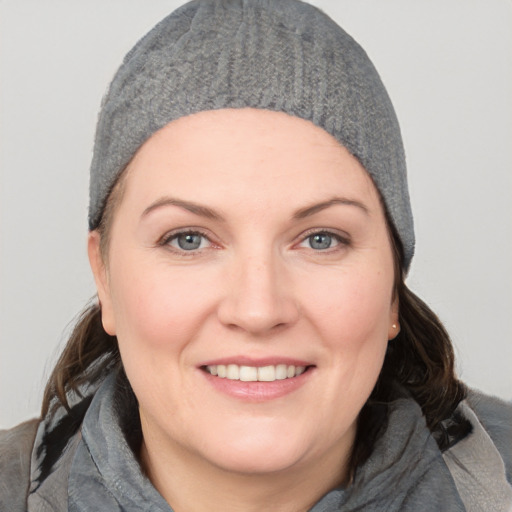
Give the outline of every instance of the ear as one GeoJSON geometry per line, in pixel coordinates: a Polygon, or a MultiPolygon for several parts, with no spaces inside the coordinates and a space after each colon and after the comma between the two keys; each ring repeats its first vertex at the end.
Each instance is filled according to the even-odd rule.
{"type": "Polygon", "coordinates": [[[390,317],[388,331],[388,340],[392,340],[398,335],[400,331],[399,316],[399,306],[398,297],[395,297],[391,306],[390,313],[390,317]]]}
{"type": "Polygon", "coordinates": [[[100,245],[100,234],[96,230],[90,232],[88,238],[88,255],[95,282],[101,309],[102,321],[103,326],[106,332],[112,336],[116,335],[115,320],[113,312],[113,307],[108,274],[101,252],[100,245]]]}

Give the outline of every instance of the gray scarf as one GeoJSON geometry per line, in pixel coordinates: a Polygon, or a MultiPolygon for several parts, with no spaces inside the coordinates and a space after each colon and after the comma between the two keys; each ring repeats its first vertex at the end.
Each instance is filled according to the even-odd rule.
{"type": "MultiPolygon", "coordinates": [[[[42,422],[37,433],[33,454],[29,510],[82,512],[95,511],[134,511],[138,510],[172,512],[170,507],[143,473],[121,425],[116,399],[116,377],[113,373],[102,384],[89,405],[80,431],[69,438],[51,469],[45,468],[45,459],[51,456],[45,448],[52,436],[63,424],[66,413],[62,412],[54,416],[50,422],[42,422]]],[[[328,493],[312,508],[310,512],[352,511],[453,512],[465,510],[454,482],[435,441],[427,428],[419,406],[412,399],[400,398],[390,405],[387,428],[379,438],[369,459],[357,470],[353,484],[345,489],[335,489],[328,493]]],[[[59,437],[66,435],[60,431],[59,437]]]]}

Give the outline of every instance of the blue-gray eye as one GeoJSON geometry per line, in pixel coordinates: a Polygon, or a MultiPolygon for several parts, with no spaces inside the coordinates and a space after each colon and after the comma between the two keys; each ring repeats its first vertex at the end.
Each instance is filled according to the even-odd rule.
{"type": "Polygon", "coordinates": [[[175,236],[170,245],[177,245],[181,249],[186,251],[190,251],[199,249],[203,244],[204,240],[204,236],[199,233],[183,233],[175,236]]]}
{"type": "Polygon", "coordinates": [[[312,249],[319,250],[325,250],[330,248],[333,244],[333,242],[338,242],[334,237],[327,233],[316,233],[308,237],[309,244],[312,249]]]}

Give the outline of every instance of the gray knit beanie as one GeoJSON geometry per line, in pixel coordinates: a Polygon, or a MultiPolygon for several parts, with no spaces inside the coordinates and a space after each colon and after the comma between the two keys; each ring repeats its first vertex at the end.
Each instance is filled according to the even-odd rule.
{"type": "Polygon", "coordinates": [[[393,107],[377,72],[363,49],[331,19],[315,7],[297,0],[194,0],[179,8],[156,26],[127,54],[104,99],[98,122],[90,179],[89,229],[96,229],[100,222],[107,198],[117,178],[141,145],[153,134],[172,120],[204,110],[250,107],[284,112],[312,122],[330,133],[359,160],[375,182],[404,247],[404,267],[408,269],[414,250],[414,231],[407,184],[405,157],[399,127],[393,107]]]}

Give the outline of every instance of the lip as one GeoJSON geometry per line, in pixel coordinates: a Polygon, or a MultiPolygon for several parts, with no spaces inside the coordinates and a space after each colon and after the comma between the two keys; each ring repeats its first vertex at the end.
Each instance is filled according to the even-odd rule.
{"type": "Polygon", "coordinates": [[[289,358],[276,357],[262,358],[251,358],[242,356],[238,357],[223,358],[207,361],[198,366],[199,372],[206,381],[214,390],[223,394],[241,401],[253,403],[261,403],[281,398],[296,391],[308,382],[315,370],[315,365],[307,361],[289,358]],[[223,365],[228,365],[235,364],[241,366],[250,366],[259,367],[282,364],[307,367],[306,371],[300,375],[295,377],[269,382],[254,381],[248,382],[216,377],[204,370],[204,366],[223,365]]]}
{"type": "Polygon", "coordinates": [[[253,358],[245,356],[236,356],[232,357],[226,357],[202,362],[197,366],[200,368],[206,366],[234,364],[240,366],[247,366],[260,367],[283,364],[290,366],[290,365],[297,366],[304,366],[306,367],[315,366],[311,361],[301,360],[293,358],[275,356],[262,358],[253,358]]]}

